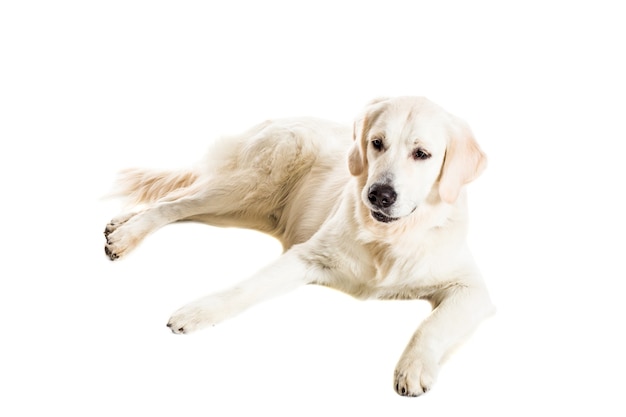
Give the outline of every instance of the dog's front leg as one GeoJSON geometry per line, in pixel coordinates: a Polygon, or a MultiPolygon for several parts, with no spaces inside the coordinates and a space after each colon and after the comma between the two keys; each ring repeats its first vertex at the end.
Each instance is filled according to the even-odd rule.
{"type": "Polygon", "coordinates": [[[316,278],[316,271],[304,260],[299,255],[296,246],[283,255],[276,261],[258,272],[248,279],[229,289],[202,298],[183,307],[175,312],[170,319],[167,325],[175,333],[188,333],[220,322],[239,313],[253,305],[271,298],[296,289],[301,286],[313,282],[316,278]]]}
{"type": "Polygon", "coordinates": [[[493,307],[486,289],[480,284],[469,286],[459,284],[438,293],[431,301],[434,307],[430,316],[426,318],[411,339],[396,367],[394,378],[394,386],[397,393],[404,396],[418,396],[428,391],[435,381],[439,370],[440,363],[450,351],[464,340],[482,320],[493,312],[493,307]]]}

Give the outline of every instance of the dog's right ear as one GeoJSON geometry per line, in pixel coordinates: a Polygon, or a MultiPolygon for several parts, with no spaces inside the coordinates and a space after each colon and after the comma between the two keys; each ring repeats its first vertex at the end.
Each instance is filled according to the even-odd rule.
{"type": "Polygon", "coordinates": [[[354,123],[353,132],[353,144],[348,157],[348,164],[350,172],[353,176],[358,176],[364,171],[367,165],[367,160],[366,156],[367,148],[367,141],[366,137],[372,123],[378,116],[382,112],[382,108],[381,104],[388,100],[388,97],[382,97],[373,100],[367,104],[365,108],[354,123]]]}
{"type": "Polygon", "coordinates": [[[361,128],[358,126],[363,124],[357,119],[354,124],[353,133],[353,144],[348,157],[348,165],[350,173],[354,176],[358,176],[362,173],[365,168],[366,161],[365,158],[365,151],[362,147],[362,141],[360,133],[361,128]]]}

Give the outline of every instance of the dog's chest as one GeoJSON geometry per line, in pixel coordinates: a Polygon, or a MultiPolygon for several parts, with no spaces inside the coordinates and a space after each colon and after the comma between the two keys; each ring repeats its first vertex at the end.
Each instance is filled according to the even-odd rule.
{"type": "Polygon", "coordinates": [[[434,254],[418,247],[397,249],[384,245],[376,244],[366,244],[348,253],[335,253],[335,268],[332,279],[328,282],[329,285],[359,298],[416,298],[425,297],[432,292],[432,288],[441,285],[441,276],[438,272],[440,268],[434,263],[434,254]]]}
{"type": "Polygon", "coordinates": [[[422,247],[417,246],[415,247],[387,247],[386,250],[372,252],[371,262],[373,271],[373,278],[372,282],[374,289],[398,287],[415,287],[428,286],[432,285],[434,270],[436,269],[434,264],[435,254],[434,254],[422,247]]]}

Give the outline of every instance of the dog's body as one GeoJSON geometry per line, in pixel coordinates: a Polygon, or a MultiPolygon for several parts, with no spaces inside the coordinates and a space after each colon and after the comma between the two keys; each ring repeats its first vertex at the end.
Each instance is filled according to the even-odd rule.
{"type": "Polygon", "coordinates": [[[433,312],[418,328],[397,365],[394,382],[397,393],[414,397],[428,391],[435,379],[443,357],[493,311],[488,293],[466,245],[467,211],[463,185],[477,177],[485,166],[485,158],[464,123],[424,98],[401,97],[373,101],[356,121],[353,130],[330,122],[308,118],[267,121],[240,135],[221,140],[197,169],[186,172],[125,171],[119,192],[147,206],[141,210],[119,216],[106,227],[106,254],[114,260],[132,250],[147,234],[173,221],[192,220],[220,226],[246,227],[268,233],[281,241],[286,252],[276,261],[233,288],[201,299],[176,311],[167,325],[176,333],[185,333],[222,321],[256,303],[309,283],[333,287],[359,298],[400,299],[427,299],[433,306],[433,312]]]}

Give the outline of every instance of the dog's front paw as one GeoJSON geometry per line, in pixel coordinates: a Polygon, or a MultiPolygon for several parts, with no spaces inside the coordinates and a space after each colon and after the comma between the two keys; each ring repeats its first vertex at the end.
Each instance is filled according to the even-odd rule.
{"type": "Polygon", "coordinates": [[[187,305],[176,311],[169,320],[167,325],[173,333],[180,334],[185,334],[210,326],[217,324],[222,319],[214,306],[206,305],[206,303],[198,303],[200,302],[187,305]]]}
{"type": "Polygon", "coordinates": [[[394,386],[395,390],[399,395],[412,397],[416,397],[425,393],[431,389],[437,377],[439,367],[436,361],[429,358],[426,356],[416,358],[402,357],[397,366],[394,375],[394,386]]]}

